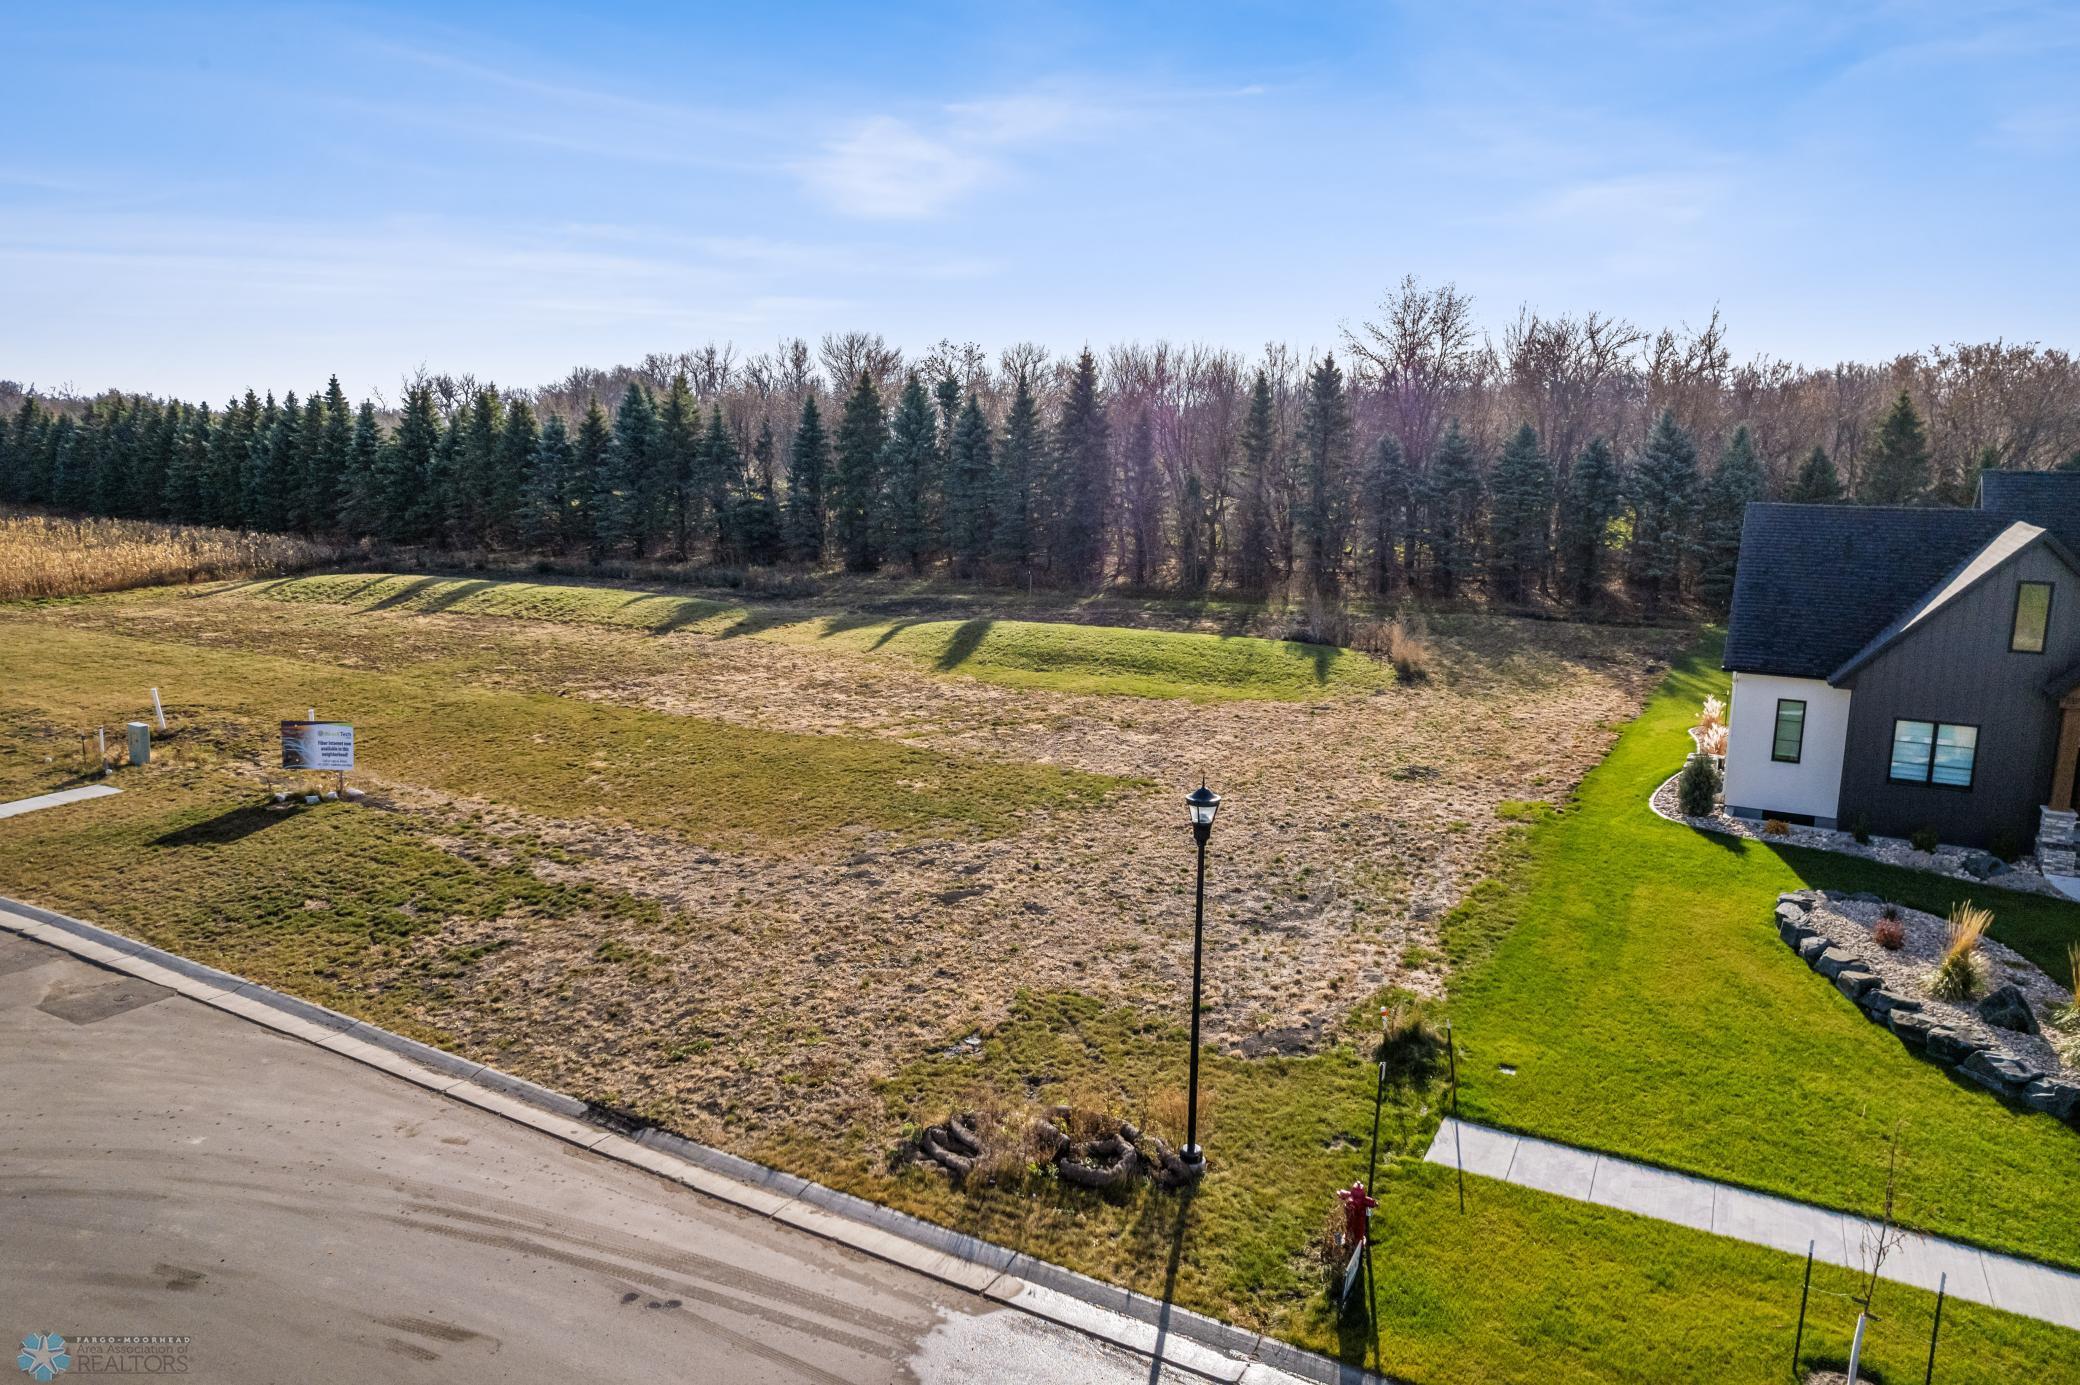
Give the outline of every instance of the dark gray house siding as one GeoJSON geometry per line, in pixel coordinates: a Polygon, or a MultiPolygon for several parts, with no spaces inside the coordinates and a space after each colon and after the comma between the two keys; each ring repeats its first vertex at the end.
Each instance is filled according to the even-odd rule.
{"type": "Polygon", "coordinates": [[[2055,552],[2039,541],[1950,602],[1843,682],[1853,695],[1841,780],[1839,819],[1845,827],[1864,819],[1872,831],[1893,836],[1932,826],[1944,841],[1984,847],[2002,836],[2024,848],[2036,836],[2038,809],[2049,797],[2060,725],[2058,703],[2043,692],[2043,681],[2080,658],[2080,579],[2055,552]],[[1889,776],[1895,719],[1950,722],[1979,728],[1972,788],[1892,783],[1889,776]],[[2049,581],[2054,587],[2044,653],[2011,653],[2009,646],[2018,582],[2049,581]]]}

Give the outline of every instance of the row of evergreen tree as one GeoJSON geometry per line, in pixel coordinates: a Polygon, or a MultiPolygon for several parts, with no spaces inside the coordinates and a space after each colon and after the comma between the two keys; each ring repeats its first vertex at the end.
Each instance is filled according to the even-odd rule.
{"type": "MultiPolygon", "coordinates": [[[[393,418],[346,398],[336,379],[304,399],[246,396],[220,409],[141,396],[105,396],[80,409],[47,407],[32,395],[0,427],[0,499],[77,512],[455,548],[749,564],[841,562],[851,570],[948,568],[955,577],[1088,586],[1116,577],[1141,586],[1206,587],[1214,574],[1165,570],[1163,524],[1198,523],[1209,507],[1187,474],[1180,495],[1152,496],[1164,478],[1147,409],[1115,421],[1089,351],[1071,367],[1050,411],[1025,371],[1015,372],[1000,419],[949,376],[932,386],[912,371],[890,406],[864,371],[828,419],[815,391],[805,396],[783,447],[768,415],[751,430],[730,425],[718,401],[699,402],[682,374],[660,392],[632,381],[609,411],[594,397],[574,421],[488,387],[445,412],[430,383],[409,385],[393,418]]],[[[1528,424],[1489,457],[1452,421],[1430,457],[1410,460],[1390,433],[1360,447],[1348,383],[1332,355],[1309,368],[1296,427],[1282,436],[1270,380],[1258,373],[1238,440],[1238,484],[1219,505],[1227,583],[1254,594],[1290,580],[1309,592],[1422,590],[1449,596],[1483,585],[1502,598],[1589,601],[1620,577],[1654,604],[1693,595],[1716,607],[1728,600],[1745,504],[1765,496],[1765,473],[1746,428],[1738,428],[1708,467],[1690,436],[1666,412],[1630,457],[1597,438],[1575,458],[1551,459],[1528,424]]],[[[1911,401],[1902,393],[1860,470],[1859,500],[1909,501],[1928,486],[1927,442],[1911,401]]],[[[1786,499],[1821,502],[1844,498],[1832,461],[1816,447],[1786,499]]]]}

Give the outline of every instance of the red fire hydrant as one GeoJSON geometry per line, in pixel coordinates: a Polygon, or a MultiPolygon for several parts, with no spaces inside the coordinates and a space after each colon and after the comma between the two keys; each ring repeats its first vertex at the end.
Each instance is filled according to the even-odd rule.
{"type": "Polygon", "coordinates": [[[1347,1243],[1354,1246],[1369,1239],[1369,1211],[1378,1205],[1378,1201],[1369,1195],[1363,1181],[1354,1182],[1348,1189],[1339,1190],[1336,1196],[1345,1208],[1345,1232],[1347,1243]]]}

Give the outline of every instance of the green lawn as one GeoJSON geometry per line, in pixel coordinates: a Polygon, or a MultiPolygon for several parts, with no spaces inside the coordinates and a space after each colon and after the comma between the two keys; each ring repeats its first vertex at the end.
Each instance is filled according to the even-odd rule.
{"type": "Polygon", "coordinates": [[[2063,977],[2066,941],[2080,936],[2080,906],[1835,857],[1703,833],[1652,816],[1645,799],[1682,759],[1686,728],[1705,694],[1726,692],[1714,641],[1684,661],[1563,812],[1520,837],[1512,862],[1448,920],[1447,943],[1463,966],[1451,1005],[1465,1053],[1462,1100],[1466,1117],[1868,1215],[1881,1203],[1885,1137],[1903,1127],[1902,1218],[1917,1228],[2080,1267],[2080,1134],[2042,1114],[2022,1112],[1911,1054],[1781,945],[1770,918],[1775,894],[1803,886],[1865,890],[1942,914],[1956,898],[1974,897],[1996,911],[1994,935],[2063,977]]]}
{"type": "Polygon", "coordinates": [[[857,655],[898,657],[926,671],[1013,686],[1077,693],[1198,700],[1297,700],[1376,691],[1392,684],[1392,670],[1365,655],[1318,645],[1251,637],[1014,619],[881,620],[851,615],[819,615],[786,604],[754,608],[693,597],[604,586],[378,574],[331,574],[250,583],[226,589],[226,595],[341,607],[355,611],[392,611],[496,617],[637,629],[659,634],[688,630],[729,638],[749,635],[857,655]]]}

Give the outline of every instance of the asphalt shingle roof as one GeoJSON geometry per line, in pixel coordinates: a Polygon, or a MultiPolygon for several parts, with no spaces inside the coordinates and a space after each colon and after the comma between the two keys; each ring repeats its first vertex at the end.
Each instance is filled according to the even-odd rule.
{"type": "Polygon", "coordinates": [[[1757,503],[1746,510],[1724,660],[1728,670],[1823,679],[1840,667],[2022,515],[1963,509],[1757,503]]]}
{"type": "Polygon", "coordinates": [[[1979,509],[2029,521],[2047,529],[2070,550],[2080,554],[2080,474],[2065,472],[2023,472],[1989,471],[1980,473],[1979,509]]]}

